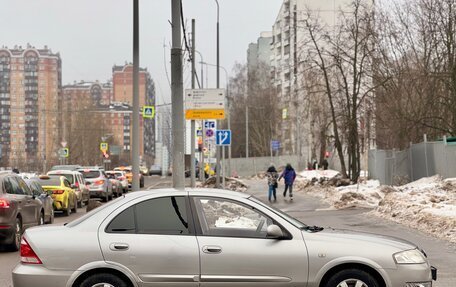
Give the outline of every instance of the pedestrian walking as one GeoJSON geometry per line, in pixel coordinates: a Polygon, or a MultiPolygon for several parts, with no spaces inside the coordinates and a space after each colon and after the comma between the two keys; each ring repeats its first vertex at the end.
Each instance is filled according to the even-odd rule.
{"type": "Polygon", "coordinates": [[[296,178],[296,173],[291,164],[287,164],[285,169],[280,176],[278,180],[279,181],[282,179],[280,178],[284,178],[285,184],[285,188],[283,194],[284,197],[286,197],[286,194],[289,189],[289,196],[292,201],[293,197],[292,191],[293,187],[293,184],[296,178]]]}
{"type": "Polygon", "coordinates": [[[324,170],[328,170],[329,164],[327,158],[325,157],[322,162],[322,165],[324,170]]]}
{"type": "Polygon", "coordinates": [[[274,166],[273,165],[269,167],[266,173],[266,175],[268,183],[269,190],[268,191],[268,200],[271,202],[273,196],[275,202],[277,200],[276,195],[276,190],[278,186],[278,173],[274,166]]]}

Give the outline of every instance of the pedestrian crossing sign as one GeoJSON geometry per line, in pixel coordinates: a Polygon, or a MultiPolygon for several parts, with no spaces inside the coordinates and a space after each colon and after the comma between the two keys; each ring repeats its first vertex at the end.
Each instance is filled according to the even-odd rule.
{"type": "Polygon", "coordinates": [[[143,118],[150,118],[150,119],[154,118],[155,114],[155,107],[153,106],[144,106],[143,109],[143,118]]]}

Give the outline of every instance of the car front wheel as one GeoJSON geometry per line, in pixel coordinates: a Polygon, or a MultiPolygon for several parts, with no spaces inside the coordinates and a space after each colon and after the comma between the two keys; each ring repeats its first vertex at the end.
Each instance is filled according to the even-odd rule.
{"type": "Polygon", "coordinates": [[[128,284],[120,278],[112,274],[104,273],[100,273],[102,274],[95,274],[89,277],[82,281],[82,283],[78,286],[83,287],[128,287],[128,284]]]}
{"type": "Polygon", "coordinates": [[[338,272],[331,277],[329,279],[324,286],[327,287],[380,287],[380,285],[376,279],[369,273],[365,271],[356,269],[347,269],[338,272]]]}

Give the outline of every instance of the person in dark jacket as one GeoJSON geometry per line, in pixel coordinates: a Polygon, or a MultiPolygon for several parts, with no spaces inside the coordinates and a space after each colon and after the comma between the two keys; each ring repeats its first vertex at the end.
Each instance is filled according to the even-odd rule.
{"type": "Polygon", "coordinates": [[[285,188],[283,194],[284,197],[286,197],[287,190],[289,190],[289,196],[291,200],[293,199],[292,188],[293,188],[293,184],[296,178],[296,173],[294,169],[292,168],[291,164],[287,164],[285,169],[280,176],[278,180],[279,181],[282,179],[280,178],[284,178],[285,184],[285,188]]]}
{"type": "Polygon", "coordinates": [[[278,186],[278,173],[274,166],[270,166],[267,171],[266,174],[266,175],[268,182],[269,189],[268,192],[268,200],[271,201],[273,196],[275,202],[276,200],[276,189],[278,186]]]}

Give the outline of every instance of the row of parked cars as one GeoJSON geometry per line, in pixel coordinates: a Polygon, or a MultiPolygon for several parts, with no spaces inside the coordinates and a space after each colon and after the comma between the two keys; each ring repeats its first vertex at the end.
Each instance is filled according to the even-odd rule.
{"type": "MultiPolygon", "coordinates": [[[[66,216],[77,212],[77,207],[81,208],[89,203],[90,198],[98,198],[106,202],[127,192],[131,186],[132,176],[130,167],[120,167],[108,172],[99,167],[84,167],[76,165],[66,165],[64,166],[55,166],[45,175],[16,174],[10,171],[0,171],[0,245],[4,245],[11,250],[15,251],[20,248],[21,236],[25,229],[32,226],[41,225],[54,222],[54,212],[61,212],[66,216]]],[[[140,187],[144,187],[144,178],[142,178],[140,187]]]]}

